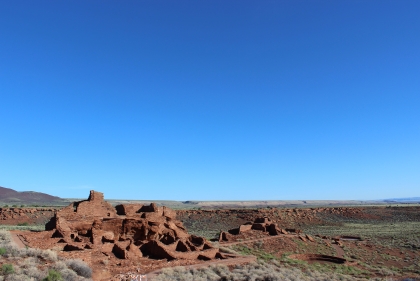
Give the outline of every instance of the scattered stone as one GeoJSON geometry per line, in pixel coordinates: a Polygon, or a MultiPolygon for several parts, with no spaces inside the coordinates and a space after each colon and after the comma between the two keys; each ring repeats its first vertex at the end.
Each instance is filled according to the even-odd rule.
{"type": "Polygon", "coordinates": [[[306,237],[309,241],[314,242],[315,242],[314,238],[307,234],[306,233],[306,237]]]}

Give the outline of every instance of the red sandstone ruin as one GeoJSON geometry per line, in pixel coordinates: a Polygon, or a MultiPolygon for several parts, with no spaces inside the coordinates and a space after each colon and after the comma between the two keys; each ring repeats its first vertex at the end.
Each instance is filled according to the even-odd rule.
{"type": "Polygon", "coordinates": [[[223,242],[230,241],[233,236],[247,232],[253,230],[261,231],[266,233],[272,236],[283,234],[288,234],[288,232],[284,229],[279,228],[277,224],[273,223],[270,218],[266,217],[256,218],[252,224],[252,222],[248,222],[242,225],[237,228],[232,229],[227,232],[222,231],[219,236],[219,242],[223,242]]]}
{"type": "Polygon", "coordinates": [[[95,249],[106,255],[113,255],[121,259],[132,259],[138,257],[173,260],[175,259],[206,260],[217,258],[223,259],[229,256],[219,252],[218,248],[213,248],[210,242],[203,238],[188,234],[181,221],[176,220],[176,212],[166,207],[159,207],[153,203],[149,205],[133,204],[124,204],[114,207],[105,201],[102,193],[91,190],[88,200],[73,203],[66,207],[56,212],[54,217],[46,225],[46,230],[53,234],[51,238],[59,238],[58,242],[64,251],[78,251],[86,249],[95,249]]]}
{"type": "Polygon", "coordinates": [[[253,238],[248,236],[252,231],[259,232],[263,235],[275,236],[283,234],[289,234],[296,235],[300,239],[305,242],[309,241],[311,242],[315,242],[314,238],[307,234],[303,234],[300,229],[295,229],[287,228],[285,229],[281,228],[268,217],[255,218],[254,222],[248,222],[226,232],[222,231],[219,236],[219,242],[223,243],[226,242],[234,242],[239,235],[242,238],[253,238]]]}

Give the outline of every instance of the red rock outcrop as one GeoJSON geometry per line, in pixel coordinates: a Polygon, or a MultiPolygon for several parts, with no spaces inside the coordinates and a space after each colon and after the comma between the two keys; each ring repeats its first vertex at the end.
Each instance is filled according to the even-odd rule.
{"type": "Polygon", "coordinates": [[[133,204],[125,204],[114,207],[105,201],[102,192],[91,191],[88,200],[73,203],[59,211],[55,215],[46,226],[46,230],[51,230],[53,239],[58,237],[64,251],[79,251],[85,249],[95,249],[106,255],[113,255],[122,259],[129,259],[146,256],[154,258],[173,260],[174,259],[196,259],[207,260],[224,257],[217,249],[212,247],[211,243],[203,238],[188,234],[181,221],[176,220],[176,212],[166,207],[160,207],[153,203],[149,205],[133,204]]]}

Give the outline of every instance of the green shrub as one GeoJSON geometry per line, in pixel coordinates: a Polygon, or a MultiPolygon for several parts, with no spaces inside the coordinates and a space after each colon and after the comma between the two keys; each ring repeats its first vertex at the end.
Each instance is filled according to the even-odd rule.
{"type": "Polygon", "coordinates": [[[42,280],[44,281],[56,281],[63,280],[63,279],[60,273],[53,269],[52,269],[48,271],[48,275],[42,280]]]}
{"type": "Polygon", "coordinates": [[[1,256],[5,254],[6,253],[6,249],[4,248],[0,248],[0,254],[1,256]]]}
{"type": "Polygon", "coordinates": [[[9,274],[10,274],[14,273],[14,269],[12,264],[3,264],[1,268],[1,272],[6,275],[9,274]]]}
{"type": "Polygon", "coordinates": [[[21,226],[28,226],[29,225],[28,222],[23,222],[25,223],[19,223],[16,225],[21,226]]]}

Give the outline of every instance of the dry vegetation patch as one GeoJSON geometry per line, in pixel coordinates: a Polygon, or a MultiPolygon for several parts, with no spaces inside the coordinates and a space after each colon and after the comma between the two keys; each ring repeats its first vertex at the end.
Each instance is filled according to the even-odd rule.
{"type": "Polygon", "coordinates": [[[43,250],[31,248],[25,248],[21,249],[16,246],[12,240],[9,232],[4,230],[0,230],[0,256],[1,254],[0,264],[1,268],[0,273],[0,280],[14,281],[39,280],[63,280],[74,281],[91,280],[92,271],[82,260],[65,260],[57,256],[56,252],[49,250],[43,250]]]}
{"type": "Polygon", "coordinates": [[[164,269],[160,275],[154,280],[159,281],[174,281],[178,280],[193,281],[333,281],[335,280],[350,281],[362,280],[354,277],[335,273],[324,273],[313,270],[309,270],[303,271],[298,268],[294,268],[290,266],[281,265],[278,261],[273,260],[269,262],[260,261],[256,263],[252,263],[247,265],[236,266],[231,270],[226,266],[221,265],[198,269],[188,269],[184,267],[177,267],[164,269]]]}

